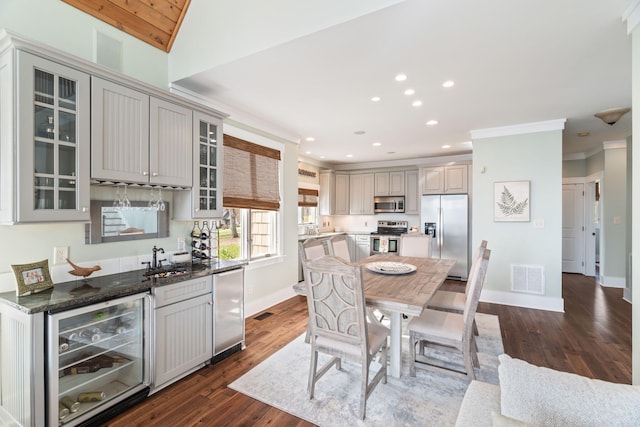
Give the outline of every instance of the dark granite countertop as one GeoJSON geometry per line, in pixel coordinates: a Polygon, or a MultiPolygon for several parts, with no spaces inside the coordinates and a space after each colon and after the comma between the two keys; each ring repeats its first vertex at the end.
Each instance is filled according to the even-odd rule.
{"type": "Polygon", "coordinates": [[[195,278],[241,268],[247,262],[218,260],[209,264],[194,264],[190,270],[182,274],[161,278],[149,278],[144,276],[144,270],[138,270],[91,278],[86,281],[81,279],[69,282],[57,283],[54,287],[31,295],[21,296],[16,296],[15,292],[0,293],[0,302],[11,306],[23,312],[30,314],[41,312],[57,312],[88,305],[111,299],[138,293],[146,292],[155,287],[176,283],[195,278]]]}

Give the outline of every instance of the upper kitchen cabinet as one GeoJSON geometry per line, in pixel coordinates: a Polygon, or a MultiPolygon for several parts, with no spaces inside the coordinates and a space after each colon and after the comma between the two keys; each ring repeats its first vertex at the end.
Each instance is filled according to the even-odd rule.
{"type": "Polygon", "coordinates": [[[405,196],[405,171],[400,171],[398,172],[377,172],[374,174],[375,178],[375,192],[374,196],[405,196]]]}
{"type": "Polygon", "coordinates": [[[69,221],[88,221],[90,216],[89,201],[90,118],[89,114],[90,84],[89,74],[10,47],[0,55],[0,167],[0,221],[7,223],[69,221]]]}
{"type": "Polygon", "coordinates": [[[92,80],[92,155],[91,177],[98,180],[182,187],[190,187],[192,183],[192,110],[176,104],[149,95],[143,92],[94,76],[92,80]]]}
{"type": "Polygon", "coordinates": [[[419,182],[419,174],[418,170],[409,170],[405,172],[405,214],[420,214],[420,205],[419,182]]]}
{"type": "Polygon", "coordinates": [[[354,174],[349,176],[350,185],[349,186],[350,194],[349,201],[350,203],[349,214],[363,214],[370,215],[374,214],[374,207],[373,203],[374,193],[374,173],[369,173],[367,174],[354,174]]]}
{"type": "Polygon", "coordinates": [[[223,154],[222,143],[223,139],[222,130],[222,119],[214,116],[194,111],[193,116],[193,162],[192,189],[174,192],[174,219],[213,218],[222,216],[222,174],[223,154]]]}
{"type": "Polygon", "coordinates": [[[319,175],[320,190],[319,193],[319,215],[345,215],[349,214],[349,186],[350,178],[348,174],[335,173],[331,171],[322,171],[319,175]]]}
{"type": "Polygon", "coordinates": [[[468,191],[468,165],[454,165],[448,166],[421,168],[421,182],[422,194],[466,194],[468,191]]]}

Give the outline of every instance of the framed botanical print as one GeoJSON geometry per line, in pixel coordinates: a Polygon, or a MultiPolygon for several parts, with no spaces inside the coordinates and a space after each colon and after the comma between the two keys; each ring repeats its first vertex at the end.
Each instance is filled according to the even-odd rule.
{"type": "Polygon", "coordinates": [[[530,181],[511,181],[507,182],[494,182],[494,221],[499,222],[526,222],[530,221],[530,181]]]}

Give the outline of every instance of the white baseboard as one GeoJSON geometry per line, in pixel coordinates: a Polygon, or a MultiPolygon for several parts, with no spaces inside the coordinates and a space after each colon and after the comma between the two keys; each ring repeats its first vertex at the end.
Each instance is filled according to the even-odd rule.
{"type": "Polygon", "coordinates": [[[247,318],[270,307],[288,299],[296,295],[291,286],[280,290],[255,300],[251,300],[249,299],[245,300],[245,318],[247,318]]]}
{"type": "Polygon", "coordinates": [[[483,290],[481,294],[480,301],[498,304],[527,308],[559,312],[564,312],[564,300],[561,298],[553,298],[527,294],[523,293],[508,292],[488,290],[483,290]]]}
{"type": "Polygon", "coordinates": [[[600,280],[600,285],[605,287],[620,288],[625,288],[626,286],[626,278],[624,277],[607,276],[601,275],[600,280]]]}

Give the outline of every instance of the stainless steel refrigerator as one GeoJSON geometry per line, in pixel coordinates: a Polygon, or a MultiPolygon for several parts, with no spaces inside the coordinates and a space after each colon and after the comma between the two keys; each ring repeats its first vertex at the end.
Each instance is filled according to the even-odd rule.
{"type": "Polygon", "coordinates": [[[430,195],[422,196],[421,205],[421,223],[424,233],[432,235],[432,258],[455,259],[456,263],[448,276],[455,278],[467,279],[468,273],[468,195],[430,195]]]}

